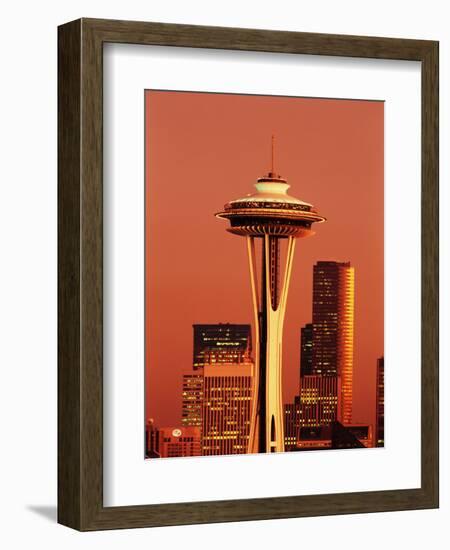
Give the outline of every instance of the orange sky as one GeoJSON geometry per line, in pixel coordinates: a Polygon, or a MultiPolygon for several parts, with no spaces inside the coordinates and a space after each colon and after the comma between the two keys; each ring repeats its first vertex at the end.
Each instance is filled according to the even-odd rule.
{"type": "Polygon", "coordinates": [[[299,383],[300,329],[312,316],[312,268],[317,260],[350,261],[355,268],[355,307],[354,422],[374,422],[374,412],[376,359],[383,354],[383,240],[384,106],[383,102],[155,91],[146,91],[146,305],[147,313],[146,354],[147,384],[146,415],[155,419],[156,425],[181,425],[181,374],[190,371],[192,360],[192,324],[197,323],[252,323],[252,308],[245,239],[226,233],[227,223],[214,217],[227,201],[254,192],[253,183],[269,169],[271,134],[276,135],[275,168],[291,185],[290,194],[313,204],[328,221],[315,227],[317,235],[297,242],[284,330],[283,389],[285,402],[292,400],[299,383]]]}

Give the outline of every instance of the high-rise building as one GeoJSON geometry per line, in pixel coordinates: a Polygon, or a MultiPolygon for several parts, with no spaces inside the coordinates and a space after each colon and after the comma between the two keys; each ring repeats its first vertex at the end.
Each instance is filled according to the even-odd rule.
{"type": "Polygon", "coordinates": [[[201,435],[199,427],[164,427],[157,430],[155,453],[161,458],[174,457],[201,456],[201,435]]]}
{"type": "Polygon", "coordinates": [[[313,325],[312,368],[313,374],[331,375],[338,376],[340,380],[340,393],[338,397],[338,420],[344,424],[351,424],[352,418],[353,357],[354,309],[354,269],[349,262],[342,263],[333,261],[319,261],[313,268],[313,325]]]}
{"type": "Polygon", "coordinates": [[[147,421],[145,428],[145,458],[158,458],[159,456],[156,451],[157,444],[156,442],[157,434],[157,430],[154,425],[154,421],[151,417],[147,421]]]}
{"type": "Polygon", "coordinates": [[[285,452],[296,450],[299,438],[300,424],[300,397],[295,395],[293,403],[288,403],[284,405],[284,436],[285,452]]]}
{"type": "Polygon", "coordinates": [[[206,364],[210,365],[217,364],[237,364],[249,362],[251,358],[252,345],[251,340],[251,328],[249,324],[230,324],[193,324],[194,334],[193,361],[193,369],[196,370],[203,368],[206,364]]]}
{"type": "Polygon", "coordinates": [[[202,428],[202,455],[247,454],[250,431],[251,410],[254,367],[252,363],[204,365],[203,373],[204,378],[203,397],[202,428]]]}
{"type": "Polygon", "coordinates": [[[255,398],[253,404],[249,452],[284,452],[284,425],[281,382],[282,378],[282,338],[288,291],[294,256],[295,243],[298,238],[306,237],[312,234],[311,228],[314,223],[326,221],[311,205],[287,194],[289,183],[274,171],[272,138],[272,163],[270,171],[255,182],[256,192],[229,202],[217,216],[229,221],[228,232],[246,238],[252,292],[256,347],[255,366],[255,398]],[[280,254],[282,243],[285,243],[286,253],[280,254]],[[263,259],[260,263],[257,258],[263,259]]]}
{"type": "Polygon", "coordinates": [[[329,425],[337,419],[338,391],[339,381],[338,376],[334,373],[327,372],[323,373],[321,367],[315,368],[313,349],[313,337],[314,331],[312,323],[307,323],[301,330],[301,344],[300,355],[301,359],[300,382],[299,409],[299,423],[301,427],[309,427],[314,428],[329,425]]]}
{"type": "Polygon", "coordinates": [[[193,426],[201,427],[202,421],[203,384],[203,374],[198,371],[183,375],[182,396],[182,424],[184,427],[193,426]]]}
{"type": "Polygon", "coordinates": [[[302,376],[309,375],[313,374],[313,327],[312,323],[308,323],[303,327],[301,329],[301,335],[300,358],[300,375],[302,376]]]}
{"type": "Polygon", "coordinates": [[[375,446],[380,447],[384,447],[384,357],[380,357],[377,361],[376,386],[376,431],[375,446]]]}
{"type": "Polygon", "coordinates": [[[339,388],[339,381],[337,376],[333,375],[322,375],[306,375],[301,377],[299,412],[299,423],[301,427],[317,427],[330,424],[337,420],[337,411],[339,388]]]}

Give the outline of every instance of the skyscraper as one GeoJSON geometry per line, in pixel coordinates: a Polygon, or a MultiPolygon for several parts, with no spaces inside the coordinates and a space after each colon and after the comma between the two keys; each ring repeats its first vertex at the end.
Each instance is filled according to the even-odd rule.
{"type": "Polygon", "coordinates": [[[183,375],[182,398],[182,424],[184,427],[193,426],[201,427],[202,421],[203,380],[203,374],[198,371],[183,375]]]}
{"type": "Polygon", "coordinates": [[[313,354],[312,350],[313,346],[313,327],[312,323],[308,323],[303,327],[301,329],[301,335],[300,358],[300,376],[310,375],[313,374],[313,354]]]}
{"type": "Polygon", "coordinates": [[[253,366],[251,356],[251,326],[246,324],[220,324],[194,324],[193,353],[193,373],[183,375],[182,402],[182,425],[186,427],[191,426],[199,428],[202,435],[202,448],[205,454],[232,454],[246,452],[248,443],[249,420],[251,412],[251,386],[253,374],[253,366]]]}
{"type": "Polygon", "coordinates": [[[299,396],[295,396],[293,403],[288,403],[284,405],[284,436],[285,450],[286,452],[296,450],[299,438],[300,430],[300,401],[299,396]]]}
{"type": "Polygon", "coordinates": [[[252,363],[205,365],[203,372],[204,380],[202,422],[202,455],[245,454],[248,448],[250,429],[252,394],[254,367],[252,363]]]}
{"type": "Polygon", "coordinates": [[[251,327],[247,324],[199,324],[193,325],[194,333],[193,362],[193,370],[201,369],[206,364],[235,364],[248,362],[251,358],[252,347],[251,338],[251,327]]]}
{"type": "Polygon", "coordinates": [[[160,456],[156,453],[156,449],[157,445],[156,442],[157,434],[157,430],[154,425],[154,420],[151,418],[149,418],[146,423],[145,430],[145,458],[157,458],[160,456]]]}
{"type": "Polygon", "coordinates": [[[314,374],[333,375],[340,377],[340,392],[338,396],[338,420],[344,424],[351,424],[352,420],[353,353],[354,312],[354,269],[349,262],[342,263],[333,261],[320,261],[313,268],[313,327],[312,370],[314,374]]]}
{"type": "Polygon", "coordinates": [[[384,357],[380,357],[377,361],[376,384],[376,427],[375,446],[380,447],[384,447],[384,357]]]}
{"type": "Polygon", "coordinates": [[[284,448],[284,425],[281,382],[282,378],[282,337],[288,290],[293,261],[296,238],[312,235],[311,227],[313,223],[326,221],[311,205],[287,194],[289,186],[286,180],[274,172],[273,151],[273,137],[272,139],[272,162],[271,169],[267,175],[258,179],[256,185],[256,193],[229,202],[217,216],[229,221],[229,232],[246,238],[253,300],[256,349],[255,392],[254,408],[252,412],[252,416],[249,452],[282,452],[284,448]],[[262,258],[261,272],[257,275],[257,242],[261,243],[260,257],[262,258]],[[282,241],[286,242],[286,254],[283,266],[280,251],[282,241]]]}
{"type": "Polygon", "coordinates": [[[301,427],[317,427],[330,424],[337,420],[337,411],[339,387],[339,381],[336,375],[319,374],[317,375],[306,375],[301,377],[299,423],[301,427]]]}

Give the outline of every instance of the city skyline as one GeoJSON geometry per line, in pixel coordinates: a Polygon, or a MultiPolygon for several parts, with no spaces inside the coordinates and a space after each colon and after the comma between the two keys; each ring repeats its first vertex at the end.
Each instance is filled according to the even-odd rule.
{"type": "MultiPolygon", "coordinates": [[[[146,458],[157,458],[242,454],[260,452],[249,447],[252,403],[255,395],[253,382],[256,364],[250,354],[245,353],[245,361],[230,362],[236,358],[235,350],[229,354],[229,361],[218,361],[213,357],[199,369],[196,365],[197,358],[223,345],[233,348],[238,346],[247,351],[252,338],[250,325],[236,325],[228,323],[193,325],[193,356],[192,373],[183,376],[183,390],[179,397],[184,402],[181,422],[171,426],[157,427],[152,418],[146,421],[146,458]]],[[[384,358],[377,358],[376,387],[376,425],[350,422],[345,416],[345,408],[338,405],[348,397],[341,394],[341,376],[337,370],[323,372],[322,358],[316,363],[313,358],[311,369],[307,360],[305,373],[299,372],[299,395],[295,396],[294,402],[283,404],[284,448],[285,452],[376,447],[384,447],[384,358]]],[[[300,347],[304,349],[305,339],[301,338],[300,347]]],[[[317,272],[322,281],[322,272],[320,268],[317,272]]],[[[323,262],[318,262],[318,267],[323,268],[323,262]]],[[[321,301],[315,305],[320,309],[321,301]]],[[[324,345],[319,338],[319,346],[324,345]]],[[[340,282],[334,281],[338,288],[340,282]]]]}
{"type": "Polygon", "coordinates": [[[192,360],[192,324],[226,322],[252,325],[251,300],[245,253],[209,216],[230,198],[242,195],[257,177],[266,173],[270,165],[270,135],[277,135],[277,166],[292,186],[293,193],[317,205],[333,226],[332,230],[324,224],[313,243],[301,243],[294,261],[286,320],[283,383],[283,404],[291,402],[298,393],[299,335],[301,327],[312,320],[312,266],[319,260],[350,261],[358,271],[355,307],[355,340],[353,421],[374,424],[375,407],[374,378],[376,360],[383,352],[383,103],[349,101],[148,91],[146,96],[147,168],[147,309],[150,313],[147,325],[147,417],[154,417],[158,426],[181,424],[183,374],[190,373],[192,360]],[[336,217],[337,210],[347,212],[346,216],[336,217]],[[178,221],[172,228],[170,218],[178,221]]]}
{"type": "MultiPolygon", "coordinates": [[[[350,262],[319,261],[313,267],[312,323],[305,324],[300,331],[300,348],[299,391],[292,403],[282,403],[283,441],[287,450],[298,450],[294,435],[305,428],[323,428],[338,422],[347,427],[352,426],[353,390],[353,337],[355,272],[350,262]]],[[[252,356],[252,325],[221,322],[217,324],[196,324],[192,325],[193,335],[192,373],[183,374],[181,427],[196,427],[200,429],[201,455],[224,454],[234,454],[242,452],[259,452],[250,447],[245,451],[244,439],[249,445],[250,433],[251,404],[256,394],[253,382],[257,365],[257,352],[252,356]],[[238,384],[239,391],[244,390],[247,403],[244,430],[226,408],[234,403],[231,389],[236,389],[236,377],[247,380],[238,384]],[[220,440],[227,423],[238,425],[236,440],[237,445],[229,445],[231,437],[226,437],[214,447],[214,440],[220,440]],[[210,410],[221,410],[220,418],[210,410]]],[[[377,358],[376,385],[376,413],[374,425],[368,424],[370,446],[384,446],[384,357],[377,358]]],[[[161,428],[164,432],[170,428],[161,428]]]]}

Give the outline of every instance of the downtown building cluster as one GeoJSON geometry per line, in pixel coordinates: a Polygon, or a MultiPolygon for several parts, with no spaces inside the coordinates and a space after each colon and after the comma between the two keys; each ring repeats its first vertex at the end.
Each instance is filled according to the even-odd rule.
{"type": "Polygon", "coordinates": [[[190,456],[243,454],[247,452],[250,430],[254,368],[250,325],[228,324],[193,325],[193,363],[191,372],[182,376],[182,416],[180,426],[157,428],[149,420],[146,429],[146,455],[151,458],[174,456],[175,451],[180,453],[176,456],[190,456]],[[195,438],[195,445],[190,446],[182,445],[187,438],[195,438]]]}
{"type": "Polygon", "coordinates": [[[376,420],[374,425],[353,423],[354,332],[355,272],[349,262],[319,261],[313,268],[312,322],[302,327],[300,334],[300,375],[299,392],[292,403],[286,404],[284,408],[285,420],[285,451],[304,450],[315,450],[331,448],[350,448],[384,446],[384,358],[377,359],[377,370],[376,420]]]}
{"type": "MultiPolygon", "coordinates": [[[[299,390],[293,402],[284,405],[284,447],[286,451],[301,451],[337,448],[384,446],[384,360],[380,357],[377,362],[376,401],[376,413],[375,426],[353,423],[354,294],[355,290],[354,269],[348,262],[320,261],[313,268],[312,320],[300,330],[300,365],[299,390]]],[[[191,372],[182,376],[182,416],[179,426],[155,427],[151,420],[146,423],[146,457],[157,457],[244,454],[248,452],[255,369],[252,352],[251,325],[223,324],[193,325],[193,362],[191,372]]]]}

